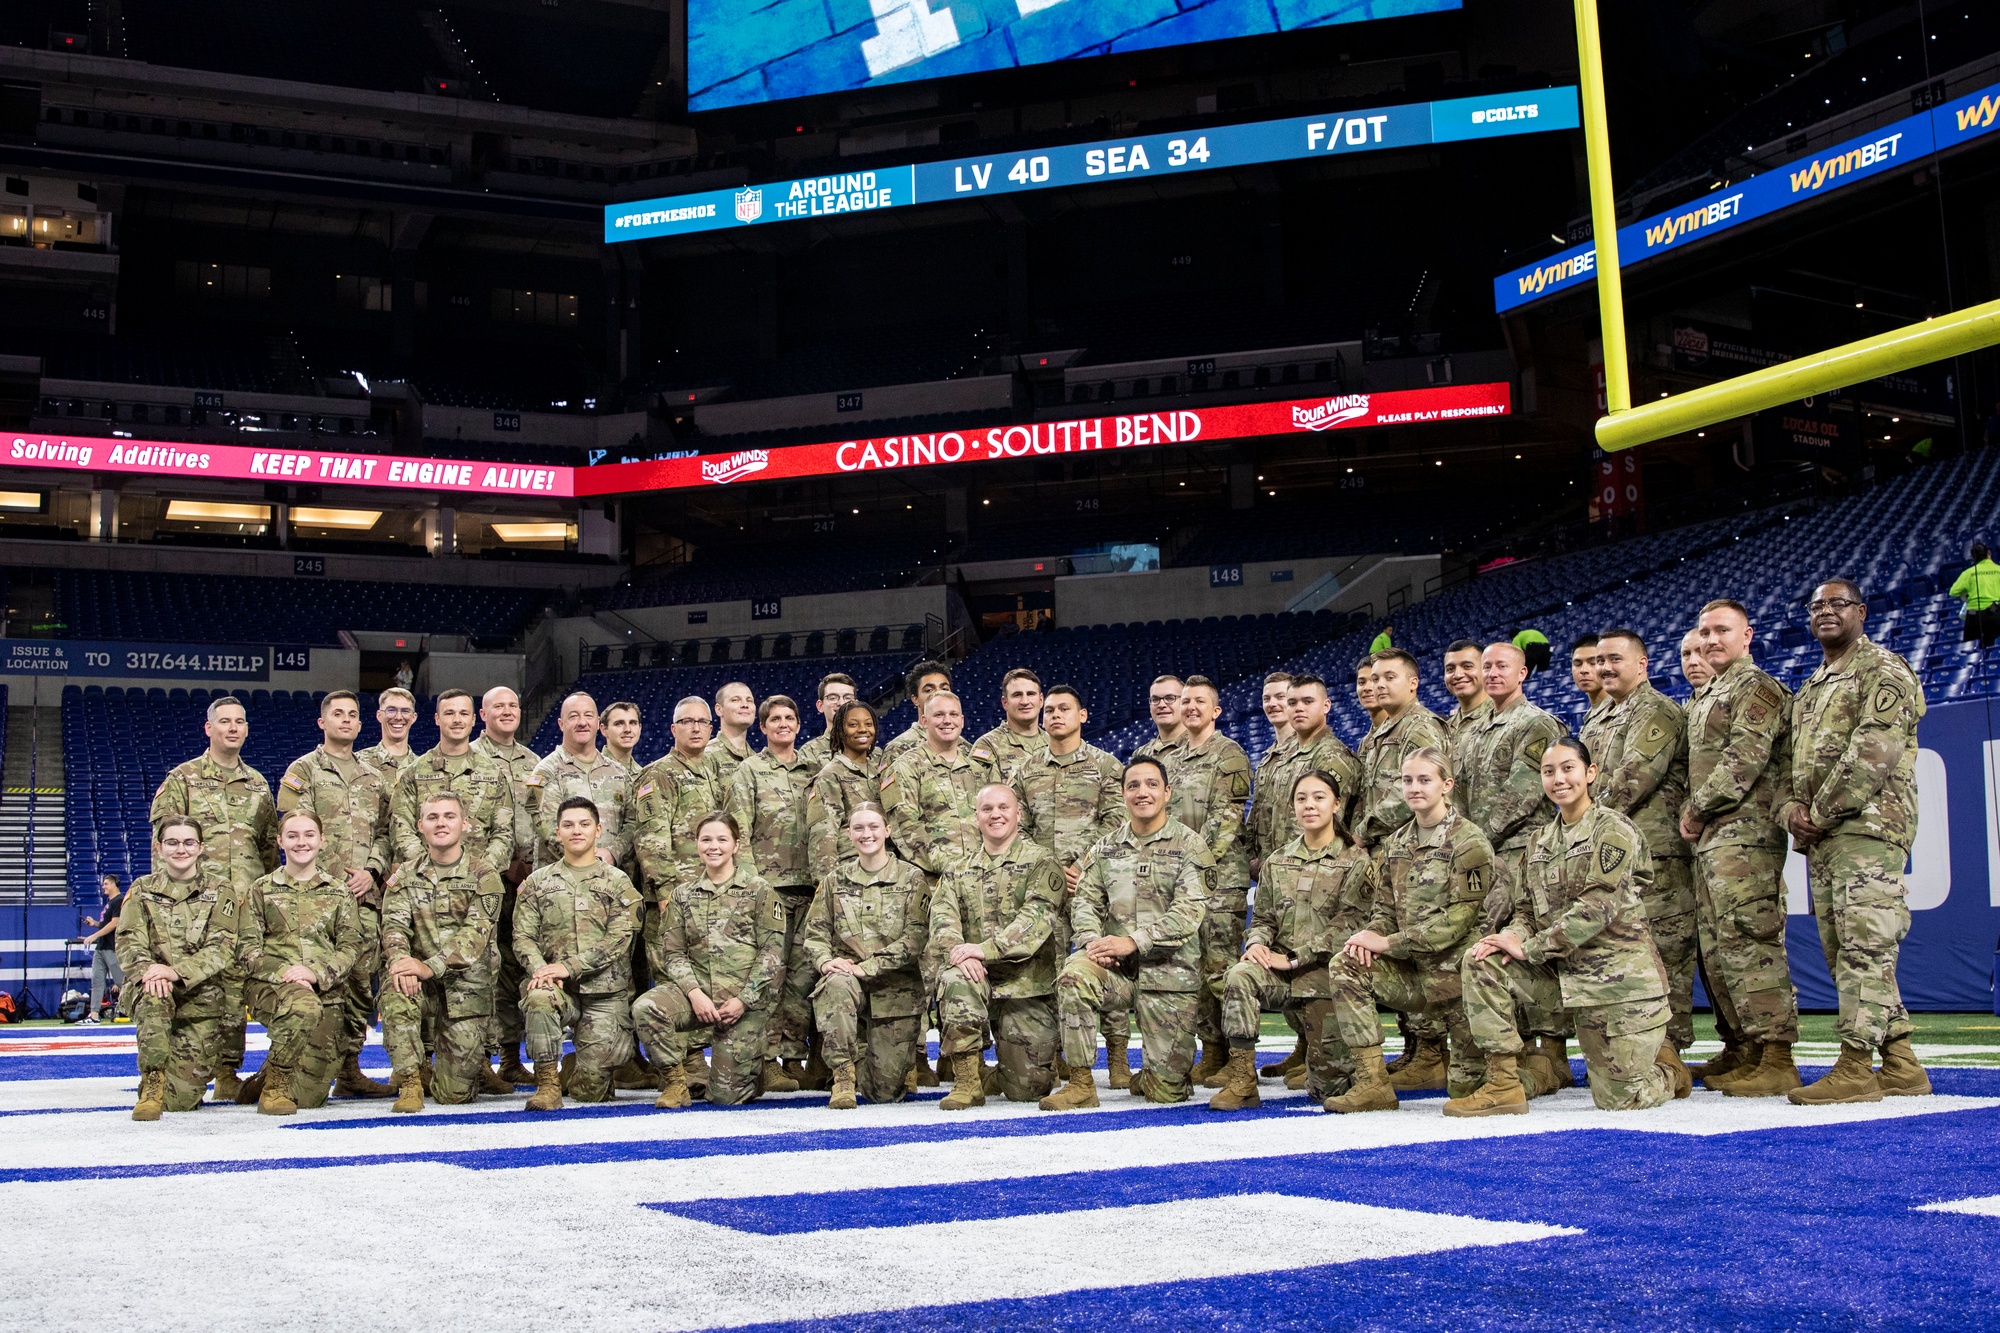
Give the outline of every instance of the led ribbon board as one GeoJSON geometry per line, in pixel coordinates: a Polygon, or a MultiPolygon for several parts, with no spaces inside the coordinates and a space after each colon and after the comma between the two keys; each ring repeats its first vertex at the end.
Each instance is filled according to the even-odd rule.
{"type": "Polygon", "coordinates": [[[113,438],[0,435],[0,466],[47,468],[73,472],[326,484],[493,495],[571,497],[573,467],[531,466],[461,460],[400,458],[335,450],[270,448],[113,438]]]}
{"type": "MultiPolygon", "coordinates": [[[[1744,180],[1619,229],[1618,242],[1621,269],[1754,219],[1769,216],[1886,172],[1910,168],[1925,157],[1990,133],[2000,121],[2000,85],[1995,85],[1744,180]]],[[[1596,248],[1588,241],[1494,279],[1495,308],[1502,313],[1595,280],[1596,248]]]]}
{"type": "Polygon", "coordinates": [[[1063,188],[1408,147],[1571,129],[1580,124],[1576,89],[1562,88],[1380,108],[1060,146],[1023,152],[903,165],[610,205],[605,212],[605,240],[614,243],[1046,189],[1063,188]]]}

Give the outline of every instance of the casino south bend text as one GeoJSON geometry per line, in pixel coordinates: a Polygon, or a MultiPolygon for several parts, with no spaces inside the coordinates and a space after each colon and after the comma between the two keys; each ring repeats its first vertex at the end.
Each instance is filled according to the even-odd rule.
{"type": "Polygon", "coordinates": [[[842,472],[957,462],[967,457],[1005,458],[1184,442],[1198,438],[1202,428],[1201,415],[1193,410],[999,427],[969,436],[958,432],[846,442],[835,448],[835,462],[842,472]],[[1106,426],[1111,426],[1110,439],[1106,440],[1106,426]]]}

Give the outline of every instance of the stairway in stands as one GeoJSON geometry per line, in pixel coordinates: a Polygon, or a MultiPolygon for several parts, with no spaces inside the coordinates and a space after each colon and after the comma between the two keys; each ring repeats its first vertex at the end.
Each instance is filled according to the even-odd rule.
{"type": "Polygon", "coordinates": [[[64,829],[63,772],[59,707],[45,703],[39,710],[31,706],[11,706],[6,709],[7,727],[4,766],[0,766],[0,902],[21,903],[29,893],[29,834],[32,826],[33,900],[53,906],[69,900],[64,829]],[[33,780],[31,817],[31,772],[33,780]]]}

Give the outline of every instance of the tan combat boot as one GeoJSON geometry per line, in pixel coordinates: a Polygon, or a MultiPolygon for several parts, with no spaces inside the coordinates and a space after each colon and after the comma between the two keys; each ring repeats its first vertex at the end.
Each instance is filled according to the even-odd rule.
{"type": "Polygon", "coordinates": [[[1311,1073],[1306,1067],[1302,1066],[1284,1077],[1284,1086],[1290,1090],[1300,1090],[1306,1087],[1311,1073]]]}
{"type": "Polygon", "coordinates": [[[941,1110],[956,1111],[984,1105],[986,1101],[983,1060],[978,1050],[956,1054],[950,1057],[954,1081],[953,1089],[939,1103],[941,1110]]]}
{"type": "Polygon", "coordinates": [[[357,1054],[347,1056],[340,1066],[335,1083],[335,1094],[345,1097],[368,1098],[384,1098],[396,1095],[396,1090],[386,1083],[378,1082],[367,1077],[360,1068],[357,1054]]]}
{"type": "Polygon", "coordinates": [[[1399,1103],[1392,1079],[1382,1058],[1382,1048],[1378,1045],[1365,1048],[1352,1048],[1350,1052],[1356,1070],[1353,1084],[1346,1093],[1326,1098],[1321,1105],[1326,1112],[1340,1114],[1398,1110],[1399,1103]]]}
{"type": "Polygon", "coordinates": [[[1279,1061],[1261,1067],[1258,1071],[1258,1077],[1266,1079],[1287,1079],[1292,1075],[1305,1069],[1306,1065],[1306,1045],[1304,1037],[1300,1035],[1293,1050],[1279,1061]]]}
{"type": "Polygon", "coordinates": [[[1802,1082],[1793,1059],[1791,1042],[1767,1042],[1762,1045],[1760,1060],[1757,1066],[1740,1077],[1730,1077],[1721,1090],[1730,1096],[1759,1097],[1786,1094],[1800,1087],[1802,1082]]]}
{"type": "Polygon", "coordinates": [[[1800,1106],[1880,1102],[1884,1095],[1872,1065],[1873,1051],[1865,1046],[1843,1044],[1838,1059],[1825,1075],[1808,1085],[1793,1088],[1786,1094],[1789,1102],[1800,1106]]]}
{"type": "Polygon", "coordinates": [[[395,1113],[420,1113],[425,1107],[424,1093],[420,1076],[413,1073],[404,1078],[401,1082],[398,1096],[390,1109],[395,1113]]]}
{"type": "Polygon", "coordinates": [[[288,1070],[275,1067],[268,1062],[259,1072],[262,1086],[257,1102],[257,1113],[264,1115],[282,1116],[295,1114],[298,1108],[290,1093],[288,1070]]]}
{"type": "Polygon", "coordinates": [[[1722,1056],[1706,1065],[1700,1081],[1709,1090],[1722,1091],[1730,1080],[1746,1077],[1756,1069],[1762,1058],[1762,1043],[1747,1040],[1733,1048],[1726,1049],[1722,1056]]]}
{"type": "Polygon", "coordinates": [[[164,1071],[155,1070],[142,1073],[137,1101],[132,1113],[132,1119],[136,1121],[158,1121],[164,1112],[165,1090],[164,1071]]]}
{"type": "Polygon", "coordinates": [[[1038,1101],[1039,1108],[1045,1110],[1067,1110],[1099,1107],[1099,1101],[1092,1071],[1086,1067],[1071,1065],[1069,1082],[1038,1101]]]}
{"type": "Polygon", "coordinates": [[[681,1065],[682,1075],[691,1094],[705,1094],[711,1078],[711,1072],[709,1064],[701,1050],[697,1048],[688,1052],[681,1065]]]}
{"type": "Polygon", "coordinates": [[[1445,1044],[1433,1039],[1421,1039],[1410,1059],[1399,1069],[1392,1069],[1389,1073],[1390,1085],[1397,1090],[1443,1090],[1447,1087],[1448,1064],[1445,1044]]]}
{"type": "MultiPolygon", "coordinates": [[[[435,1072],[431,1054],[426,1054],[419,1066],[419,1076],[422,1089],[427,1096],[433,1095],[435,1072]]],[[[535,1082],[531,1074],[527,1082],[535,1082]]]]}
{"type": "Polygon", "coordinates": [[[1666,1070],[1672,1087],[1672,1098],[1681,1099],[1691,1096],[1693,1081],[1691,1073],[1682,1060],[1679,1052],[1670,1041],[1663,1041],[1660,1050],[1657,1054],[1655,1063],[1666,1070]]]}
{"type": "Polygon", "coordinates": [[[1921,1096],[1932,1095],[1933,1089],[1925,1069],[1913,1053],[1908,1035],[1889,1040],[1881,1046],[1881,1065],[1877,1075],[1877,1080],[1885,1096],[1921,1096]]]}
{"type": "Polygon", "coordinates": [[[686,1068],[684,1063],[667,1066],[661,1080],[660,1092],[654,1104],[656,1109],[682,1109],[688,1107],[692,1100],[686,1068]]]}
{"type": "Polygon", "coordinates": [[[1450,1117],[1477,1117],[1506,1114],[1528,1114],[1528,1097],[1520,1079],[1517,1055],[1487,1053],[1486,1058],[1486,1081],[1467,1097],[1448,1100],[1443,1108],[1443,1114],[1450,1117]]]}
{"type": "Polygon", "coordinates": [[[830,1070],[824,1060],[822,1044],[815,1033],[809,1045],[808,1056],[801,1067],[800,1073],[795,1076],[805,1090],[820,1091],[830,1089],[830,1070]]]}
{"type": "MultiPolygon", "coordinates": [[[[939,1073],[930,1063],[927,1046],[919,1048],[914,1069],[918,1087],[936,1087],[941,1085],[939,1073]]],[[[940,1068],[945,1063],[941,1052],[938,1061],[940,1068]]]]}
{"type": "Polygon", "coordinates": [[[533,1074],[522,1061],[519,1043],[513,1043],[504,1048],[501,1054],[501,1063],[497,1072],[499,1077],[507,1082],[511,1087],[534,1084],[533,1074]]]}
{"type": "Polygon", "coordinates": [[[536,1112],[553,1111],[563,1108],[562,1080],[560,1062],[556,1060],[535,1061],[534,1070],[536,1090],[527,1101],[524,1109],[536,1112]]]}
{"type": "Polygon", "coordinates": [[[844,1110],[857,1108],[857,1097],[855,1087],[855,1075],[852,1063],[842,1063],[831,1066],[832,1087],[827,1104],[829,1109],[844,1110]]]}
{"type": "Polygon", "coordinates": [[[1542,1036],[1536,1038],[1534,1051],[1538,1057],[1537,1066],[1546,1065],[1549,1082],[1541,1088],[1541,1092],[1550,1092],[1575,1086],[1575,1081],[1567,1050],[1567,1038],[1542,1036]]]}
{"type": "Polygon", "coordinates": [[[779,1061],[772,1059],[766,1059],[761,1078],[763,1091],[768,1093],[777,1092],[795,1092],[800,1090],[799,1082],[789,1076],[779,1061]]]}
{"type": "MultiPolygon", "coordinates": [[[[515,1085],[494,1070],[491,1064],[485,1059],[481,1059],[476,1066],[476,1095],[511,1096],[515,1091],[515,1085]]],[[[421,1089],[421,1075],[418,1080],[421,1089]]]]}
{"type": "MultiPolygon", "coordinates": [[[[1133,1074],[1129,1061],[1129,1048],[1126,1042],[1107,1042],[1107,1063],[1109,1078],[1109,1087],[1113,1090],[1128,1090],[1131,1086],[1133,1074]]],[[[1073,1067],[1069,1072],[1073,1076],[1076,1071],[1073,1067]]]]}
{"type": "Polygon", "coordinates": [[[1208,1103],[1208,1109],[1215,1111],[1232,1111],[1258,1107],[1261,1103],[1254,1060],[1254,1047],[1232,1047],[1222,1077],[1222,1087],[1208,1103]]]}
{"type": "Polygon", "coordinates": [[[238,1081],[233,1100],[237,1105],[254,1105],[259,1102],[265,1082],[266,1073],[270,1066],[267,1058],[266,1065],[249,1078],[238,1081]]]}
{"type": "Polygon", "coordinates": [[[619,1090],[658,1090],[659,1081],[648,1064],[636,1052],[613,1071],[613,1087],[619,1090]]]}
{"type": "Polygon", "coordinates": [[[1229,1062],[1230,1052],[1223,1042],[1208,1041],[1203,1043],[1199,1058],[1189,1076],[1193,1085],[1217,1088],[1223,1086],[1222,1075],[1229,1062]]]}
{"type": "Polygon", "coordinates": [[[240,1103],[237,1099],[242,1086],[242,1081],[235,1067],[221,1067],[214,1072],[214,1101],[218,1104],[240,1103]]]}

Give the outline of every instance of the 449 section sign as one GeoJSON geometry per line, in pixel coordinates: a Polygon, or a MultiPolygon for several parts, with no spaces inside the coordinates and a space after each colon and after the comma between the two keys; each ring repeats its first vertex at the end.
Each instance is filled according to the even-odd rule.
{"type": "Polygon", "coordinates": [[[0,672],[7,676],[29,676],[239,681],[262,681],[270,679],[273,651],[267,646],[230,646],[63,640],[8,639],[0,639],[0,672]]]}

